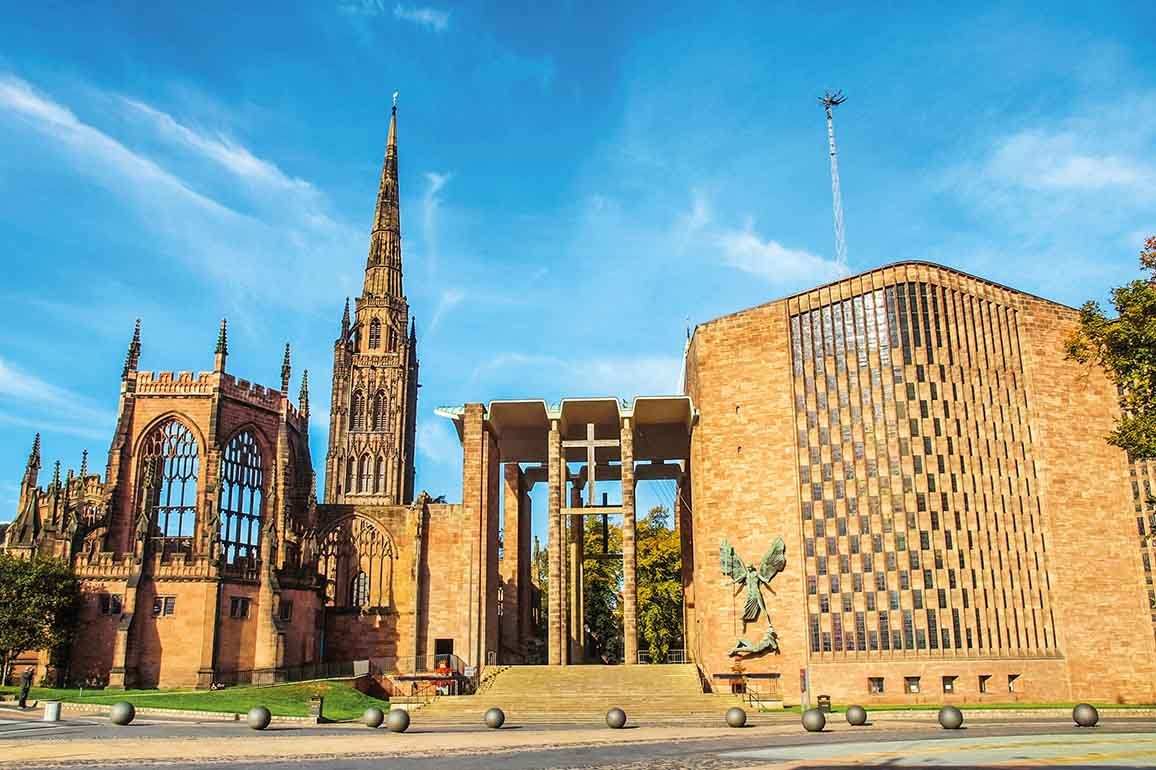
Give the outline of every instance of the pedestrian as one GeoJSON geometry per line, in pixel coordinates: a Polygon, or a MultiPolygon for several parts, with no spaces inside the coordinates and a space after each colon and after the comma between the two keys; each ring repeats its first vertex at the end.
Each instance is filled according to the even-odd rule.
{"type": "Polygon", "coordinates": [[[27,708],[27,699],[31,688],[34,675],[34,671],[33,667],[29,667],[21,674],[21,685],[19,699],[19,707],[23,709],[27,708]]]}

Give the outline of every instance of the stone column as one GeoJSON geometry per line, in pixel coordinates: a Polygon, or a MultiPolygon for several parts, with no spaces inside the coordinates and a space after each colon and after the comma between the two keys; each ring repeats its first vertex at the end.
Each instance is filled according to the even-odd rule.
{"type": "Polygon", "coordinates": [[[523,568],[521,545],[524,535],[521,527],[522,487],[521,470],[516,462],[504,464],[504,487],[503,494],[504,524],[503,528],[504,546],[501,562],[499,580],[504,585],[501,630],[501,647],[506,648],[499,650],[499,662],[508,663],[503,657],[507,648],[519,655],[523,654],[521,621],[523,585],[521,581],[523,568]]]}
{"type": "MultiPolygon", "coordinates": [[[[571,537],[568,562],[570,571],[569,592],[569,629],[570,659],[572,663],[583,663],[584,647],[584,620],[582,602],[583,523],[584,517],[580,514],[570,515],[571,537]]],[[[580,488],[576,483],[572,491],[571,507],[577,508],[582,505],[580,488]]]]}
{"type": "MultiPolygon", "coordinates": [[[[569,636],[570,632],[569,601],[570,562],[569,553],[570,535],[568,518],[559,512],[560,545],[559,549],[560,575],[558,585],[560,664],[565,665],[570,662],[570,651],[569,636]]],[[[560,507],[565,500],[565,494],[568,472],[564,451],[560,453],[559,470],[560,485],[559,494],[560,507]]]]}
{"type": "Polygon", "coordinates": [[[558,422],[555,418],[550,424],[548,439],[548,461],[547,465],[548,493],[548,630],[548,665],[562,665],[562,619],[559,595],[565,592],[558,589],[562,584],[562,570],[561,551],[562,547],[561,490],[563,481],[561,473],[561,437],[558,422]]]}
{"type": "Polygon", "coordinates": [[[637,631],[636,539],[635,534],[635,489],[633,443],[634,435],[631,417],[625,417],[622,422],[621,433],[621,481],[623,517],[623,549],[624,571],[623,608],[624,632],[624,663],[629,665],[637,663],[638,654],[637,631]]]}

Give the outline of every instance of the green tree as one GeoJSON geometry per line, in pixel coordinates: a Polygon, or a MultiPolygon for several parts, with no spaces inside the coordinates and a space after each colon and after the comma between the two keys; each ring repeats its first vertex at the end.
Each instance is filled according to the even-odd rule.
{"type": "Polygon", "coordinates": [[[1081,363],[1100,365],[1118,387],[1122,411],[1113,431],[1107,437],[1108,442],[1125,450],[1135,459],[1156,459],[1156,237],[1149,237],[1140,255],[1140,265],[1149,275],[1113,289],[1111,295],[1116,317],[1109,317],[1097,302],[1089,301],[1082,306],[1078,328],[1066,341],[1066,357],[1081,363]]]}
{"type": "Polygon", "coordinates": [[[39,557],[24,559],[0,551],[0,672],[6,682],[15,658],[23,652],[47,649],[55,651],[63,647],[71,638],[75,625],[79,599],[79,583],[66,562],[59,559],[39,557]]]}
{"type": "Polygon", "coordinates": [[[621,661],[623,656],[623,616],[622,607],[623,563],[620,555],[622,551],[622,529],[620,524],[607,524],[605,551],[616,556],[609,558],[592,558],[604,551],[602,521],[599,516],[587,516],[584,523],[584,558],[583,563],[585,624],[589,634],[589,642],[595,656],[605,661],[621,661]]]}
{"type": "Polygon", "coordinates": [[[637,524],[637,559],[638,623],[642,646],[649,650],[652,661],[664,662],[671,647],[681,646],[683,639],[683,592],[681,570],[681,544],[678,532],[671,528],[669,512],[663,506],[655,506],[637,524]]]}

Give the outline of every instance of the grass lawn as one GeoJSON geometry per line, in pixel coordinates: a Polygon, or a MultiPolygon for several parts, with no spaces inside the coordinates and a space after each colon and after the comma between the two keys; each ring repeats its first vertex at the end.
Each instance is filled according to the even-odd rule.
{"type": "MultiPolygon", "coordinates": [[[[1072,710],[1077,703],[1049,702],[1042,703],[1014,702],[1004,702],[1002,703],[989,703],[971,704],[955,703],[962,711],[975,710],[1060,709],[1072,710]]],[[[863,706],[870,712],[877,711],[938,711],[944,704],[885,704],[873,705],[867,704],[863,706]]],[[[1099,710],[1149,708],[1154,708],[1153,704],[1124,704],[1091,702],[1099,710]]],[[[850,704],[838,704],[832,706],[831,713],[844,713],[850,704]]],[[[799,713],[802,709],[797,704],[786,707],[780,711],[799,713]]]]}
{"type": "MultiPolygon", "coordinates": [[[[261,687],[238,686],[215,691],[195,690],[129,690],[125,691],[40,688],[32,688],[30,698],[41,700],[57,700],[76,703],[111,704],[125,699],[139,708],[145,707],[244,713],[254,706],[264,705],[276,716],[308,716],[309,698],[315,695],[324,696],[324,715],[329,719],[346,720],[359,718],[367,707],[376,706],[388,711],[388,702],[361,693],[344,681],[320,681],[261,687]]],[[[1,687],[0,691],[10,700],[18,694],[18,687],[1,687]]]]}

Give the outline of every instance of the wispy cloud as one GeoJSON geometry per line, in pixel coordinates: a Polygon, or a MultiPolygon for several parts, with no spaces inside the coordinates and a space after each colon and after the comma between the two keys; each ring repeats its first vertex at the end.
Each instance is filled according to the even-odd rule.
{"type": "Polygon", "coordinates": [[[425,177],[427,186],[422,198],[421,210],[422,214],[422,230],[424,242],[427,272],[431,279],[435,277],[437,273],[439,260],[439,214],[442,203],[441,192],[452,178],[452,173],[426,172],[425,177]]]}
{"type": "Polygon", "coordinates": [[[462,302],[466,297],[466,293],[463,289],[449,288],[441,292],[440,296],[433,315],[429,324],[428,331],[431,332],[435,330],[445,315],[462,302]]]}
{"type": "Polygon", "coordinates": [[[715,238],[724,263],[734,268],[774,282],[823,282],[845,274],[847,269],[836,262],[801,249],[790,248],[772,239],[765,239],[754,230],[753,222],[748,222],[744,228],[722,232],[715,238]]]}
{"type": "Polygon", "coordinates": [[[248,308],[253,298],[273,305],[329,302],[335,290],[332,284],[332,254],[359,252],[363,233],[329,215],[325,201],[310,183],[294,177],[235,141],[194,129],[157,108],[113,94],[102,94],[169,140],[209,161],[212,168],[224,169],[228,177],[206,179],[203,186],[214,186],[235,195],[237,177],[247,180],[252,213],[243,213],[177,175],[156,160],[79,117],[72,109],[11,74],[0,73],[0,125],[13,122],[47,140],[36,148],[61,154],[77,174],[91,178],[125,201],[166,252],[178,255],[196,274],[208,277],[235,308],[248,308]]]}
{"type": "Polygon", "coordinates": [[[416,440],[418,451],[425,457],[438,464],[450,466],[457,465],[461,460],[461,448],[455,433],[448,420],[433,416],[418,421],[416,440]]]}
{"type": "Polygon", "coordinates": [[[114,426],[115,416],[112,412],[91,405],[87,399],[76,393],[52,384],[29,372],[20,369],[0,357],[0,423],[31,429],[53,432],[101,441],[108,439],[114,426]]]}
{"type": "Polygon", "coordinates": [[[393,8],[393,14],[395,18],[415,23],[421,26],[433,29],[439,32],[443,31],[448,27],[451,13],[428,7],[406,6],[399,3],[393,8]]]}
{"type": "Polygon", "coordinates": [[[1156,167],[1143,157],[1127,156],[1101,151],[1099,137],[1068,130],[1056,132],[1032,128],[1001,139],[983,171],[993,181],[1014,185],[1028,190],[1093,191],[1113,190],[1137,195],[1147,199],[1156,194],[1156,167]]]}

